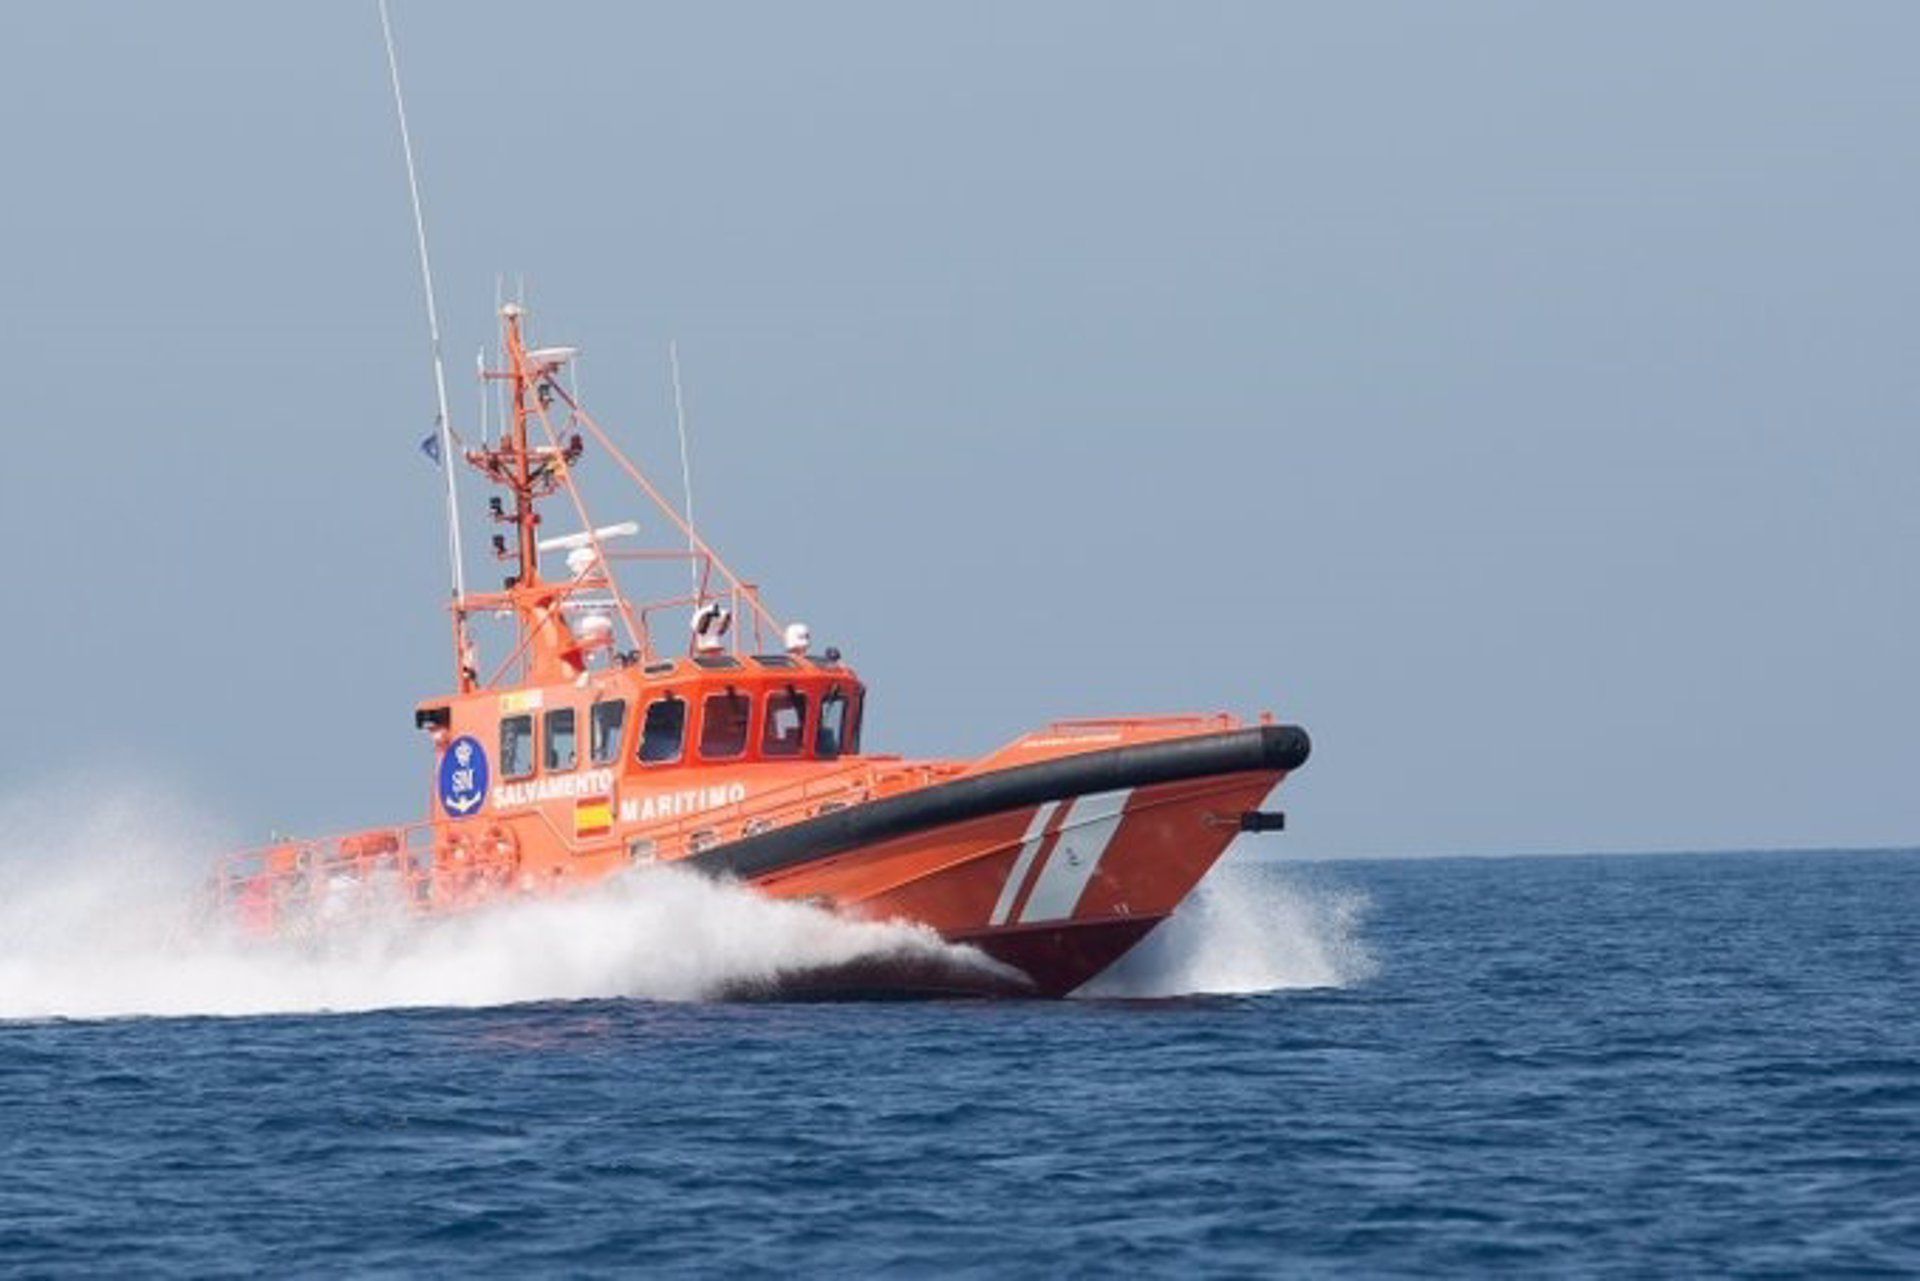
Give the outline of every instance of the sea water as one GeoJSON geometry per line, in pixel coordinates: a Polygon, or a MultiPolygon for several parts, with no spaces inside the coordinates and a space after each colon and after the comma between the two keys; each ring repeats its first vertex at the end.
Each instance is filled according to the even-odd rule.
{"type": "MultiPolygon", "coordinates": [[[[332,954],[238,955],[153,911],[160,885],[67,858],[65,875],[15,858],[0,881],[0,1270],[27,1275],[314,1273],[989,1275],[1233,1274],[1908,1275],[1920,1270],[1920,853],[1829,853],[1276,863],[1234,855],[1179,916],[1093,991],[1071,1002],[780,1003],[708,1000],[728,980],[874,949],[944,947],[915,931],[855,927],[672,876],[474,923],[456,936],[381,935],[332,954]]],[[[126,849],[120,868],[156,866],[152,850],[126,849]]]]}

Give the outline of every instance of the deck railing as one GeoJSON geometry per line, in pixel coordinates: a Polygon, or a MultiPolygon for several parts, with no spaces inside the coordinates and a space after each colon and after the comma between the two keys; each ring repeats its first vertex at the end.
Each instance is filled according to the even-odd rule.
{"type": "MultiPolygon", "coordinates": [[[[524,869],[518,850],[527,843],[529,824],[538,828],[547,846],[574,856],[615,854],[632,863],[669,862],[843,808],[945,781],[965,772],[967,766],[950,763],[911,763],[892,756],[866,756],[715,806],[634,825],[617,814],[608,835],[579,839],[540,806],[481,816],[459,824],[426,821],[306,840],[287,840],[227,856],[217,864],[208,884],[209,906],[247,932],[266,933],[325,926],[373,915],[413,915],[479,904],[506,896],[551,890],[570,879],[561,873],[540,879],[524,869]]],[[[1039,734],[1147,727],[1169,730],[1231,729],[1241,722],[1229,715],[1056,720],[1039,734]]],[[[694,776],[667,769],[653,778],[655,795],[670,793],[676,780],[700,787],[694,776]]],[[[635,804],[648,775],[625,775],[623,808],[635,804]]]]}
{"type": "Polygon", "coordinates": [[[893,758],[860,758],[834,770],[798,779],[718,807],[663,818],[638,826],[616,822],[614,834],[581,840],[537,806],[453,825],[424,821],[320,838],[283,840],[223,857],[207,881],[207,904],[219,918],[253,934],[278,934],[321,928],[371,917],[420,914],[551,889],[559,878],[545,882],[525,871],[516,850],[528,841],[527,825],[537,826],[548,846],[573,855],[620,853],[634,863],[664,862],[959,772],[956,766],[905,765],[893,758]]]}

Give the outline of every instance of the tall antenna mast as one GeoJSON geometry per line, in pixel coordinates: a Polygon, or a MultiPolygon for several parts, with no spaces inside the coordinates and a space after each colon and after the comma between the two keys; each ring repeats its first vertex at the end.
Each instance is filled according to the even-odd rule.
{"type": "Polygon", "coordinates": [[[696,609],[700,604],[700,569],[698,543],[695,533],[694,505],[691,487],[689,449],[680,370],[677,355],[677,340],[670,340],[669,352],[672,388],[682,471],[684,504],[687,528],[691,591],[696,609]]]}
{"type": "Polygon", "coordinates": [[[416,167],[406,116],[394,42],[386,0],[379,0],[378,6],[407,173],[430,335],[432,361],[437,402],[441,468],[445,476],[448,537],[457,648],[463,648],[464,628],[458,607],[465,597],[463,559],[459,522],[452,433],[441,346],[441,337],[416,167]]]}

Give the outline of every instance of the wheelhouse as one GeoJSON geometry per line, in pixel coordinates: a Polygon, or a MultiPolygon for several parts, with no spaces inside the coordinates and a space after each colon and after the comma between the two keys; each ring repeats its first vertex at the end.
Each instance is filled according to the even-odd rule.
{"type": "Polygon", "coordinates": [[[586,686],[573,684],[470,693],[418,709],[416,722],[443,737],[473,736],[487,748],[500,782],[519,782],[595,768],[642,775],[686,769],[764,765],[796,767],[836,762],[860,754],[865,688],[852,669],[835,660],[784,655],[684,658],[611,669],[586,686]]]}
{"type": "Polygon", "coordinates": [[[830,789],[845,790],[849,758],[860,758],[865,689],[833,648],[814,652],[808,626],[775,618],[754,586],[727,567],[579,404],[570,383],[574,347],[527,347],[518,304],[502,306],[501,368],[483,368],[482,378],[499,381],[510,408],[497,435],[485,429],[461,456],[503,492],[489,500],[488,516],[502,530],[490,539],[504,574],[500,591],[467,591],[457,577],[452,612],[456,692],[418,706],[415,718],[437,747],[435,814],[450,845],[466,840],[545,842],[558,836],[572,855],[590,855],[628,835],[610,829],[646,821],[647,799],[663,793],[765,797],[808,792],[817,776],[834,775],[830,789]],[[573,478],[590,436],[634,480],[664,521],[667,544],[639,545],[640,521],[595,524],[573,478]],[[651,600],[628,596],[620,571],[658,570],[679,559],[690,566],[688,588],[651,600]],[[539,503],[565,493],[582,527],[559,535],[543,530],[539,503]],[[688,613],[685,654],[663,651],[661,617],[688,613]]]}
{"type": "Polygon", "coordinates": [[[850,670],[836,663],[779,656],[716,660],[679,660],[651,665],[635,688],[631,719],[638,729],[627,759],[640,770],[654,770],[688,766],[827,761],[858,754],[864,688],[850,670]]]}

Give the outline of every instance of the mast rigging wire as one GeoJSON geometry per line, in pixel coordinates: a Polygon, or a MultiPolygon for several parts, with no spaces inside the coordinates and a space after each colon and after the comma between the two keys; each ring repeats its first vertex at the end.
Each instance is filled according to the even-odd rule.
{"type": "Polygon", "coordinates": [[[680,370],[677,354],[677,340],[669,340],[669,355],[674,407],[679,444],[683,486],[683,496],[688,538],[691,593],[696,609],[700,605],[702,596],[698,544],[695,534],[694,506],[691,485],[689,447],[680,370]]]}

